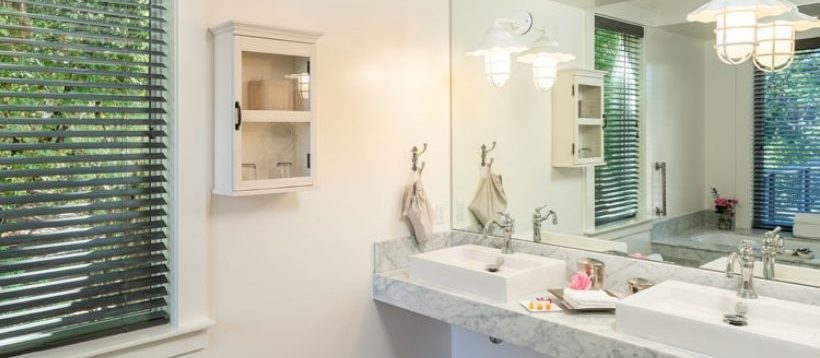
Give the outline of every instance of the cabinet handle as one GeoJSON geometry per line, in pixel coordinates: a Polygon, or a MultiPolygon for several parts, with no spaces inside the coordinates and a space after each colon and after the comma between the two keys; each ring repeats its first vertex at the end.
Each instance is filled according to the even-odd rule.
{"type": "Polygon", "coordinates": [[[235,124],[235,130],[239,130],[241,126],[242,120],[242,109],[240,104],[238,100],[235,103],[235,108],[237,111],[237,121],[235,124]]]}
{"type": "Polygon", "coordinates": [[[572,143],[572,155],[574,156],[576,151],[575,148],[575,143],[572,143]]]}

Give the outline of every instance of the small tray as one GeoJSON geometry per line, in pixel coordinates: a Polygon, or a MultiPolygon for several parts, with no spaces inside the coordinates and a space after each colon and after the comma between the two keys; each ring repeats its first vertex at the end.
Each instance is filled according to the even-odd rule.
{"type": "Polygon", "coordinates": [[[529,304],[532,300],[526,300],[518,302],[528,311],[534,313],[541,313],[558,312],[563,311],[562,307],[559,305],[557,301],[553,301],[552,306],[551,304],[551,309],[547,310],[548,309],[543,308],[540,310],[536,308],[537,309],[530,309],[529,304]]]}
{"type": "MultiPolygon", "coordinates": [[[[554,296],[560,300],[560,304],[566,311],[573,312],[614,312],[616,308],[592,308],[582,309],[576,308],[572,306],[567,302],[563,298],[563,288],[559,289],[549,289],[548,291],[554,296]]],[[[605,290],[604,292],[613,297],[620,298],[609,290],[605,290]]]]}

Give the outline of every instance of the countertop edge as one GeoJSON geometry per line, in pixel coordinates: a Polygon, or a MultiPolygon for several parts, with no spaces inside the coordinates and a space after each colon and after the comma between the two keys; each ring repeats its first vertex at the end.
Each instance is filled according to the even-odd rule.
{"type": "Polygon", "coordinates": [[[649,357],[653,358],[690,357],[702,358],[707,356],[641,338],[620,335],[614,332],[615,317],[610,314],[575,315],[563,313],[549,313],[545,315],[563,315],[563,317],[536,316],[528,313],[522,308],[509,304],[497,304],[410,281],[405,269],[373,274],[373,300],[477,332],[502,339],[506,342],[557,358],[580,357],[649,357]],[[589,328],[597,326],[599,330],[613,332],[605,335],[589,328]],[[574,320],[578,320],[577,325],[572,324],[574,320]]]}

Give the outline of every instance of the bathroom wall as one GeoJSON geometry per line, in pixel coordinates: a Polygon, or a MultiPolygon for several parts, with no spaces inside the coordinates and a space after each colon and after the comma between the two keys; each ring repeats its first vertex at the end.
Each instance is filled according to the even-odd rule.
{"type": "Polygon", "coordinates": [[[371,297],[372,242],[409,235],[400,217],[400,196],[409,178],[411,146],[427,142],[425,185],[431,200],[438,211],[437,230],[449,229],[449,17],[447,0],[390,1],[370,0],[231,0],[179,0],[180,83],[185,85],[178,99],[187,104],[179,112],[181,153],[180,168],[185,180],[180,184],[188,220],[199,224],[179,234],[193,237],[210,250],[209,264],[198,273],[210,286],[210,314],[218,323],[210,332],[210,346],[192,357],[450,357],[450,326],[374,302],[371,297]],[[212,196],[212,47],[208,27],[230,19],[281,27],[299,28],[323,32],[314,69],[319,82],[316,89],[318,119],[318,190],[303,193],[234,199],[212,196]]]}

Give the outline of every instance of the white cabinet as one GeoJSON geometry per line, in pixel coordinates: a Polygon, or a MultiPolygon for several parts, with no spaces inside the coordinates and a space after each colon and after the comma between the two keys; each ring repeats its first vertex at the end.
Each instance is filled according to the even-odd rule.
{"type": "Polygon", "coordinates": [[[314,186],[316,174],[316,120],[315,116],[316,98],[315,94],[316,78],[313,74],[317,66],[315,44],[321,34],[271,28],[233,22],[228,22],[212,29],[215,55],[214,61],[215,73],[214,112],[215,138],[214,194],[230,196],[243,196],[289,192],[310,189],[314,186]]]}
{"type": "Polygon", "coordinates": [[[552,166],[557,167],[579,167],[599,165],[604,165],[604,129],[606,124],[604,120],[604,72],[588,70],[573,69],[560,71],[552,91],[552,104],[553,108],[552,125],[552,166]]]}

